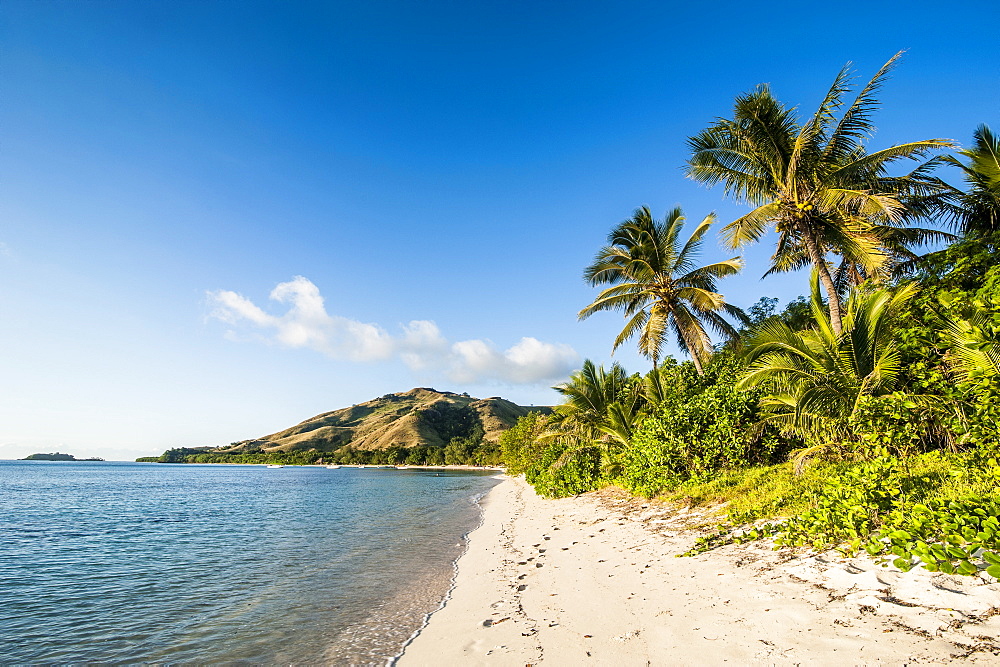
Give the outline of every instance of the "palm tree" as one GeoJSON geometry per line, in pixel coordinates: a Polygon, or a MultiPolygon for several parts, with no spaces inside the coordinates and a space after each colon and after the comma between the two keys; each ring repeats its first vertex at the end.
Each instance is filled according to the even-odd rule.
{"type": "Polygon", "coordinates": [[[960,169],[968,188],[965,192],[951,186],[942,198],[941,206],[963,234],[983,234],[1000,230],[1000,137],[995,136],[986,124],[979,126],[974,133],[973,147],[958,154],[970,159],[967,165],[955,156],[946,156],[942,160],[960,169]]]}
{"type": "Polygon", "coordinates": [[[614,363],[609,370],[586,359],[581,370],[573,373],[568,381],[553,388],[565,397],[565,402],[557,407],[549,421],[549,428],[543,437],[547,439],[568,436],[587,446],[599,443],[616,442],[622,444],[628,444],[632,429],[645,403],[640,381],[635,377],[629,376],[621,365],[614,363]]]}
{"type": "Polygon", "coordinates": [[[831,326],[838,335],[842,329],[842,307],[827,256],[836,253],[865,276],[881,275],[894,248],[885,229],[905,226],[907,219],[904,202],[910,197],[938,192],[942,185],[928,174],[936,162],[926,162],[904,176],[889,177],[887,167],[902,159],[921,159],[931,150],[954,145],[949,140],[935,139],[906,143],[869,154],[864,143],[875,131],[871,116],[878,105],[876,95],[901,54],[897,54],[882,67],[836,120],[851,87],[849,65],[840,72],[814,115],[801,125],[794,111],[776,100],[766,85],[736,98],[732,120],[722,119],[688,141],[692,154],[687,171],[688,176],[709,185],[722,183],[726,191],[756,208],[723,228],[723,235],[734,249],[760,240],[772,225],[778,233],[777,249],[772,260],[772,271],[794,270],[808,263],[817,271],[829,302],[831,326]]]}
{"type": "Polygon", "coordinates": [[[849,423],[864,397],[882,395],[892,391],[900,371],[901,359],[894,324],[906,303],[918,290],[912,282],[894,291],[884,289],[854,290],[847,301],[842,332],[833,330],[831,318],[824,309],[817,272],[812,273],[811,307],[815,321],[813,328],[797,332],[779,319],[771,319],[762,324],[747,344],[748,370],[738,384],[740,388],[761,387],[767,392],[761,401],[761,408],[770,415],[764,418],[788,434],[822,444],[848,437],[849,423]]]}
{"type": "Polygon", "coordinates": [[[608,236],[608,245],[601,249],[584,273],[584,278],[592,285],[612,285],[601,292],[593,302],[578,313],[581,320],[601,310],[624,310],[626,325],[614,342],[612,352],[638,333],[640,351],[657,366],[668,330],[675,334],[680,347],[690,355],[699,373],[703,375],[703,364],[712,354],[711,340],[705,330],[705,323],[726,337],[735,337],[738,331],[721,316],[720,311],[746,322],[746,317],[740,309],[726,303],[723,296],[716,291],[716,279],[739,272],[742,263],[738,257],[697,268],[693,260],[701,245],[703,236],[715,220],[715,215],[705,216],[682,247],[679,238],[685,220],[680,207],[670,211],[663,222],[656,221],[647,206],[635,210],[633,217],[615,227],[608,236]]]}

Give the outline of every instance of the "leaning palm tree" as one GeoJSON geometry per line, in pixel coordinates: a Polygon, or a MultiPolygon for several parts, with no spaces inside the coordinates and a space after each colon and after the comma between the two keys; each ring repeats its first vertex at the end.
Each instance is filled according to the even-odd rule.
{"type": "Polygon", "coordinates": [[[849,438],[849,423],[865,397],[882,395],[893,390],[900,371],[901,360],[898,341],[895,336],[895,324],[903,308],[916,292],[916,284],[910,283],[894,291],[884,289],[854,290],[847,301],[842,332],[836,332],[823,305],[817,272],[812,273],[811,307],[816,325],[804,331],[796,331],[780,320],[770,320],[761,325],[747,345],[748,370],[737,386],[744,388],[757,387],[766,390],[760,404],[766,415],[765,419],[785,432],[821,446],[849,438]]]}
{"type": "Polygon", "coordinates": [[[738,257],[699,267],[693,262],[704,235],[715,220],[715,215],[705,216],[682,246],[679,238],[685,220],[680,207],[670,211],[663,222],[656,221],[646,206],[635,210],[633,217],[616,226],[608,236],[608,245],[599,251],[593,263],[585,270],[584,277],[592,285],[612,285],[602,291],[593,302],[578,313],[582,320],[599,311],[623,310],[626,320],[625,326],[614,342],[612,352],[638,333],[640,353],[651,359],[656,368],[669,331],[673,332],[680,347],[691,356],[699,374],[703,374],[703,365],[712,354],[712,343],[705,329],[706,324],[727,338],[736,337],[737,331],[720,313],[725,313],[743,322],[748,321],[741,310],[727,303],[717,291],[716,279],[739,272],[743,264],[738,257]]]}
{"type": "Polygon", "coordinates": [[[933,150],[954,145],[949,140],[935,139],[906,143],[869,154],[864,143],[874,132],[872,114],[878,105],[877,94],[900,54],[895,54],[862,89],[854,101],[837,117],[851,88],[849,67],[840,72],[813,117],[801,124],[794,111],[775,100],[766,84],[736,99],[733,118],[720,120],[687,142],[693,153],[686,170],[689,177],[709,185],[722,183],[727,193],[756,208],[723,228],[723,235],[734,249],[760,240],[772,225],[779,235],[771,271],[795,270],[808,262],[818,273],[829,302],[831,326],[838,335],[842,329],[842,309],[829,259],[835,253],[865,276],[883,275],[894,248],[885,229],[907,225],[905,201],[914,196],[927,196],[941,190],[941,184],[927,174],[935,163],[924,163],[904,176],[888,176],[888,167],[902,159],[919,160],[933,150]]]}

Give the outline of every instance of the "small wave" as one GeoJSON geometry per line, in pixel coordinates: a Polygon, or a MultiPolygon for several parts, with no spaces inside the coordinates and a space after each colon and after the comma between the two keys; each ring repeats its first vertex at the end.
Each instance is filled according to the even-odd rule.
{"type": "Polygon", "coordinates": [[[436,613],[444,608],[451,599],[456,586],[460,560],[468,551],[471,533],[480,528],[485,520],[485,512],[481,501],[493,490],[492,488],[485,491],[471,495],[470,500],[478,507],[478,521],[474,527],[462,535],[461,543],[462,547],[459,554],[452,563],[453,569],[448,588],[438,607],[425,614],[420,625],[400,648],[399,652],[387,661],[386,667],[393,667],[403,655],[406,649],[420,634],[427,626],[431,617],[436,613]]]}

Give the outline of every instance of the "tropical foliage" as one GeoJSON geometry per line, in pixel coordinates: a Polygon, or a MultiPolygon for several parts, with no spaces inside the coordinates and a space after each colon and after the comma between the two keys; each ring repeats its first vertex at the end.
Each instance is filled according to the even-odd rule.
{"type": "Polygon", "coordinates": [[[667,389],[657,407],[636,429],[629,446],[617,452],[614,483],[640,495],[653,496],[686,481],[708,479],[726,469],[775,461],[784,451],[785,446],[773,428],[757,426],[760,418],[757,402],[760,392],[739,390],[736,384],[743,371],[743,364],[730,352],[715,357],[704,375],[694,374],[690,365],[667,366],[660,371],[662,386],[667,389]]]}
{"type": "Polygon", "coordinates": [[[584,275],[589,284],[607,286],[579,317],[605,310],[623,310],[627,322],[612,344],[612,351],[634,337],[654,368],[644,376],[630,374],[617,363],[607,369],[589,360],[558,390],[565,400],[549,417],[527,416],[505,436],[502,455],[511,473],[521,473],[544,496],[566,496],[612,484],[642,496],[725,505],[726,521],[694,548],[693,553],[724,543],[770,537],[778,547],[836,549],[847,556],[865,552],[904,571],[917,566],[943,573],[1000,575],[1000,255],[1000,165],[997,139],[985,125],[975,131],[973,146],[954,155],[929,157],[952,143],[934,138],[868,151],[877,95],[899,55],[895,56],[848,102],[852,86],[848,68],[840,72],[816,112],[803,122],[764,86],[737,98],[731,119],[720,119],[692,139],[688,175],[704,184],[718,184],[752,210],[724,227],[723,238],[734,248],[758,241],[773,227],[779,240],[768,273],[812,267],[809,293],[778,309],[777,300],[765,296],[740,317],[717,291],[715,281],[740,269],[739,258],[697,268],[692,260],[715,217],[706,217],[682,245],[680,208],[659,222],[643,207],[614,229],[584,275]],[[957,187],[934,175],[936,166],[957,166],[965,182],[957,187]],[[691,361],[679,364],[663,353],[670,332],[691,361]],[[724,334],[727,342],[716,349],[707,338],[706,326],[724,334]],[[940,246],[923,257],[916,251],[930,241],[940,246]],[[737,331],[722,316],[735,315],[742,328],[737,331]],[[890,173],[902,161],[912,161],[907,169],[890,173]]]}
{"type": "Polygon", "coordinates": [[[568,382],[553,387],[565,397],[565,402],[557,407],[549,422],[545,437],[558,437],[587,445],[611,442],[627,444],[631,433],[631,428],[644,406],[644,397],[637,379],[629,376],[619,364],[614,363],[608,371],[587,359],[582,369],[571,376],[568,382]]]}
{"type": "Polygon", "coordinates": [[[932,199],[945,216],[965,235],[984,234],[1000,231],[1000,138],[993,134],[988,125],[980,125],[973,134],[973,146],[966,150],[959,151],[958,156],[945,156],[943,160],[961,170],[967,189],[963,190],[946,184],[944,191],[932,199]]]}
{"type": "Polygon", "coordinates": [[[818,446],[840,443],[851,444],[854,439],[852,421],[865,398],[885,395],[895,388],[900,369],[900,355],[895,335],[898,315],[917,289],[911,283],[895,290],[879,289],[855,290],[847,302],[842,331],[836,332],[822,302],[817,276],[813,272],[811,304],[814,326],[798,332],[779,320],[769,320],[762,324],[747,343],[749,368],[739,383],[739,387],[764,389],[765,393],[761,400],[765,421],[778,427],[782,432],[818,446]]]}

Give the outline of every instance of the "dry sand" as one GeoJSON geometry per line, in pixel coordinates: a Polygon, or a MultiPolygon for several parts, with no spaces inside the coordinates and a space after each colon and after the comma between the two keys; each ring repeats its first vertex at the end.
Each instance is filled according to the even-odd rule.
{"type": "Polygon", "coordinates": [[[932,574],[919,568],[906,574],[868,560],[771,551],[767,545],[728,546],[691,558],[674,557],[689,548],[698,532],[681,528],[692,516],[608,491],[562,500],[540,499],[523,480],[507,478],[485,497],[483,525],[471,535],[469,549],[459,561],[455,586],[448,600],[404,652],[399,665],[706,665],[725,664],[892,665],[958,662],[1000,665],[1000,585],[977,578],[932,574]]]}

